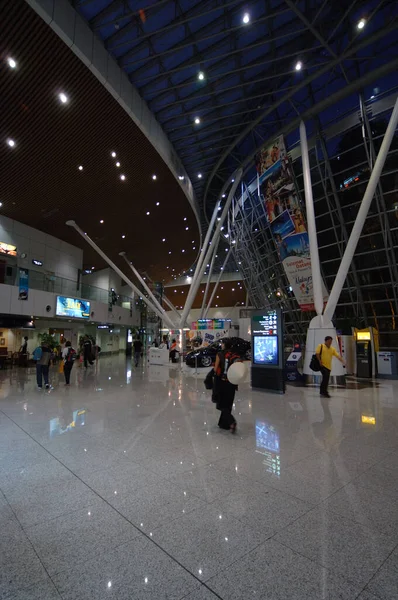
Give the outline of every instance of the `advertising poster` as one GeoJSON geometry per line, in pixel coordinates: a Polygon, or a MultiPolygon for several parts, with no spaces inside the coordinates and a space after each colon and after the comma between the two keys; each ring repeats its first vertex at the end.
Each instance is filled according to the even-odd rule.
{"type": "MultiPolygon", "coordinates": [[[[261,150],[255,157],[256,168],[259,178],[260,193],[264,199],[267,216],[278,252],[290,285],[302,311],[314,311],[314,304],[309,241],[306,224],[295,189],[293,173],[287,157],[283,135],[274,140],[271,145],[261,150]]],[[[322,281],[324,301],[326,304],[328,297],[327,291],[322,281]]]]}
{"type": "Polygon", "coordinates": [[[56,316],[70,317],[88,319],[90,316],[90,302],[88,301],[72,298],[60,296],[57,296],[56,311],[56,316]]]}
{"type": "Polygon", "coordinates": [[[19,300],[28,300],[29,290],[29,273],[28,269],[20,268],[19,271],[19,300]]]}

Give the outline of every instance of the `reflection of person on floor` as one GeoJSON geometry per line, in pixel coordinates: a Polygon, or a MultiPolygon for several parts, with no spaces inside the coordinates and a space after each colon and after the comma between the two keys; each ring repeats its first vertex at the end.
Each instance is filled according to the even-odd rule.
{"type": "Polygon", "coordinates": [[[316,350],[316,356],[319,362],[322,375],[322,380],[320,388],[320,395],[327,398],[331,398],[328,392],[328,386],[330,375],[332,368],[332,360],[335,356],[344,366],[345,364],[343,359],[331,344],[332,344],[333,338],[330,336],[326,336],[324,344],[319,344],[316,350]]]}
{"type": "Polygon", "coordinates": [[[89,336],[85,336],[83,344],[84,362],[84,367],[87,368],[88,366],[88,362],[91,366],[94,364],[92,360],[92,345],[91,340],[87,337],[89,336]]]}
{"type": "Polygon", "coordinates": [[[214,370],[215,374],[214,381],[215,393],[217,400],[217,407],[221,412],[218,426],[222,429],[230,430],[232,434],[235,433],[237,424],[236,420],[232,414],[232,410],[237,386],[230,383],[227,378],[227,371],[229,365],[235,356],[231,350],[232,346],[231,340],[227,338],[222,341],[222,351],[217,354],[214,370]]]}
{"type": "Polygon", "coordinates": [[[138,338],[133,342],[134,354],[134,359],[135,367],[138,367],[141,355],[143,349],[143,345],[140,339],[138,338]]]}

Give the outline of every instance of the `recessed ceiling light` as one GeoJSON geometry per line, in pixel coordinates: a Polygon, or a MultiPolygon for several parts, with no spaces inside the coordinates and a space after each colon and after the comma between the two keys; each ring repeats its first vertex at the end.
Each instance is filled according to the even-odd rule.
{"type": "Polygon", "coordinates": [[[117,156],[115,151],[112,151],[111,154],[112,157],[115,158],[117,156]]]}
{"type": "Polygon", "coordinates": [[[248,24],[250,21],[250,17],[249,13],[244,13],[242,20],[242,21],[244,24],[248,24]]]}
{"type": "Polygon", "coordinates": [[[187,219],[187,217],[184,217],[183,220],[186,221],[187,219]]]}
{"type": "Polygon", "coordinates": [[[154,181],[158,179],[157,178],[156,174],[154,174],[153,173],[152,178],[154,181]]]}
{"type": "Polygon", "coordinates": [[[123,234],[122,237],[122,239],[125,239],[126,236],[123,234]]]}
{"type": "Polygon", "coordinates": [[[100,221],[100,224],[103,224],[104,222],[104,221],[102,218],[100,221]]]}
{"type": "Polygon", "coordinates": [[[234,183],[235,181],[235,179],[232,179],[231,182],[234,183]]]}
{"type": "Polygon", "coordinates": [[[64,93],[62,92],[58,94],[58,97],[61,102],[61,103],[65,104],[67,103],[69,99],[67,95],[64,93]]]}
{"type": "Polygon", "coordinates": [[[180,181],[184,180],[184,176],[182,175],[180,175],[179,178],[179,180],[182,180],[180,181]]]}
{"type": "Polygon", "coordinates": [[[194,123],[198,125],[198,123],[199,125],[201,121],[199,117],[195,117],[194,122],[194,123]]]}
{"type": "MultiPolygon", "coordinates": [[[[223,193],[222,198],[225,198],[226,196],[226,194],[224,194],[223,193]]],[[[220,208],[221,208],[221,207],[220,206],[220,208]]],[[[220,209],[219,208],[219,210],[220,210],[220,209]]]]}
{"type": "Polygon", "coordinates": [[[4,206],[3,205],[2,201],[1,203],[0,201],[0,207],[4,206]]]}
{"type": "Polygon", "coordinates": [[[203,71],[199,71],[198,75],[198,79],[201,81],[203,81],[205,78],[204,72],[203,71]]]}
{"type": "Polygon", "coordinates": [[[7,143],[10,147],[14,148],[12,147],[15,147],[15,141],[13,139],[9,138],[8,140],[7,138],[7,143]]]}
{"type": "Polygon", "coordinates": [[[303,66],[301,61],[298,61],[295,66],[295,70],[298,71],[300,71],[302,69],[302,65],[303,66]]]}
{"type": "Polygon", "coordinates": [[[185,230],[188,231],[189,229],[189,227],[186,227],[185,230]]]}
{"type": "Polygon", "coordinates": [[[117,165],[115,166],[119,168],[121,166],[120,162],[116,162],[115,164],[117,165]]]}
{"type": "Polygon", "coordinates": [[[7,62],[10,68],[15,69],[17,65],[16,61],[12,58],[10,56],[7,60],[7,62]]]}
{"type": "Polygon", "coordinates": [[[201,179],[202,178],[202,174],[200,173],[198,173],[198,178],[201,179]]]}
{"type": "Polygon", "coordinates": [[[150,213],[148,210],[146,214],[148,217],[150,214],[150,213]]]}
{"type": "Polygon", "coordinates": [[[361,30],[365,27],[366,23],[366,20],[364,19],[360,19],[358,23],[357,22],[357,27],[360,31],[361,30]]]}
{"type": "Polygon", "coordinates": [[[163,237],[162,242],[166,242],[166,239],[164,238],[163,237]]]}
{"type": "Polygon", "coordinates": [[[126,177],[123,173],[121,176],[120,174],[120,179],[123,181],[125,181],[126,177]]]}
{"type": "Polygon", "coordinates": [[[159,206],[160,204],[160,202],[156,202],[156,206],[159,206]]]}
{"type": "Polygon", "coordinates": [[[81,171],[83,170],[83,166],[81,165],[79,165],[78,170],[81,171]]]}
{"type": "Polygon", "coordinates": [[[185,249],[182,249],[183,254],[185,251],[185,249]]]}

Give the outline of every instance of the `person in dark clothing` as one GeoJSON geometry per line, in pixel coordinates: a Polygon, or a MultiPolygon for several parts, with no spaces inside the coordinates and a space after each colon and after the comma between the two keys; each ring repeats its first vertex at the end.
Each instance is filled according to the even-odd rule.
{"type": "Polygon", "coordinates": [[[84,367],[87,368],[89,363],[91,366],[94,364],[92,360],[92,345],[91,340],[87,337],[89,336],[85,336],[83,343],[83,349],[84,367]]]}
{"type": "Polygon", "coordinates": [[[214,370],[215,374],[214,380],[215,392],[217,400],[217,407],[221,412],[220,418],[218,424],[221,429],[229,430],[234,434],[236,430],[237,422],[232,414],[232,410],[237,386],[230,383],[227,378],[227,373],[228,367],[237,355],[232,352],[232,346],[229,338],[222,341],[222,351],[217,354],[214,370]]]}
{"type": "Polygon", "coordinates": [[[49,366],[51,358],[52,349],[43,342],[40,347],[36,348],[33,357],[36,362],[36,369],[37,385],[39,390],[42,390],[43,378],[46,389],[51,389],[49,382],[49,366]]]}
{"type": "Polygon", "coordinates": [[[68,386],[70,385],[70,379],[71,373],[76,355],[76,351],[72,347],[70,341],[67,341],[64,348],[62,352],[62,356],[64,361],[64,367],[65,385],[68,386]]]}
{"type": "Polygon", "coordinates": [[[25,336],[24,341],[19,351],[19,365],[23,366],[27,366],[28,362],[28,352],[27,348],[28,342],[28,338],[29,337],[25,336]]]}
{"type": "Polygon", "coordinates": [[[133,345],[134,351],[134,355],[135,367],[138,367],[143,347],[143,345],[140,339],[138,338],[134,341],[133,345]]]}

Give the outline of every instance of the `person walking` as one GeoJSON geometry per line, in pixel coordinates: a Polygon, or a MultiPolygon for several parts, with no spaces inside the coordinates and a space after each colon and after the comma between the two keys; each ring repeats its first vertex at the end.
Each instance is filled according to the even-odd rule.
{"type": "Polygon", "coordinates": [[[62,356],[64,363],[64,367],[65,385],[68,386],[70,385],[70,378],[72,369],[77,355],[75,350],[73,349],[70,341],[67,341],[64,348],[62,352],[62,356]]]}
{"type": "Polygon", "coordinates": [[[87,369],[89,363],[91,367],[94,364],[92,358],[92,344],[90,338],[86,335],[83,342],[83,347],[84,367],[87,369]]]}
{"type": "Polygon", "coordinates": [[[215,364],[214,371],[215,375],[214,380],[214,391],[217,402],[216,405],[221,412],[220,418],[218,424],[221,429],[229,430],[235,434],[237,424],[236,420],[232,414],[232,410],[237,386],[230,383],[227,377],[227,372],[229,367],[239,356],[232,351],[232,341],[227,338],[222,341],[222,350],[217,354],[215,364]]]}
{"type": "Polygon", "coordinates": [[[52,389],[52,387],[49,383],[49,366],[51,358],[52,350],[45,342],[42,342],[40,347],[37,347],[33,354],[33,358],[36,362],[36,376],[38,389],[42,391],[43,383],[44,378],[45,389],[52,389]]]}
{"type": "Polygon", "coordinates": [[[332,360],[335,356],[344,366],[345,364],[343,359],[332,345],[333,338],[330,336],[326,336],[324,343],[319,344],[316,349],[316,356],[319,362],[322,375],[322,380],[320,388],[320,395],[326,398],[330,398],[328,391],[328,387],[330,375],[332,368],[332,360]]]}
{"type": "Polygon", "coordinates": [[[28,338],[29,337],[25,336],[24,341],[20,348],[19,353],[19,365],[22,366],[26,367],[28,364],[28,348],[27,350],[28,344],[28,338]]]}
{"type": "Polygon", "coordinates": [[[134,357],[135,367],[138,367],[143,347],[143,345],[140,339],[138,338],[137,337],[133,344],[134,352],[134,357]]]}

